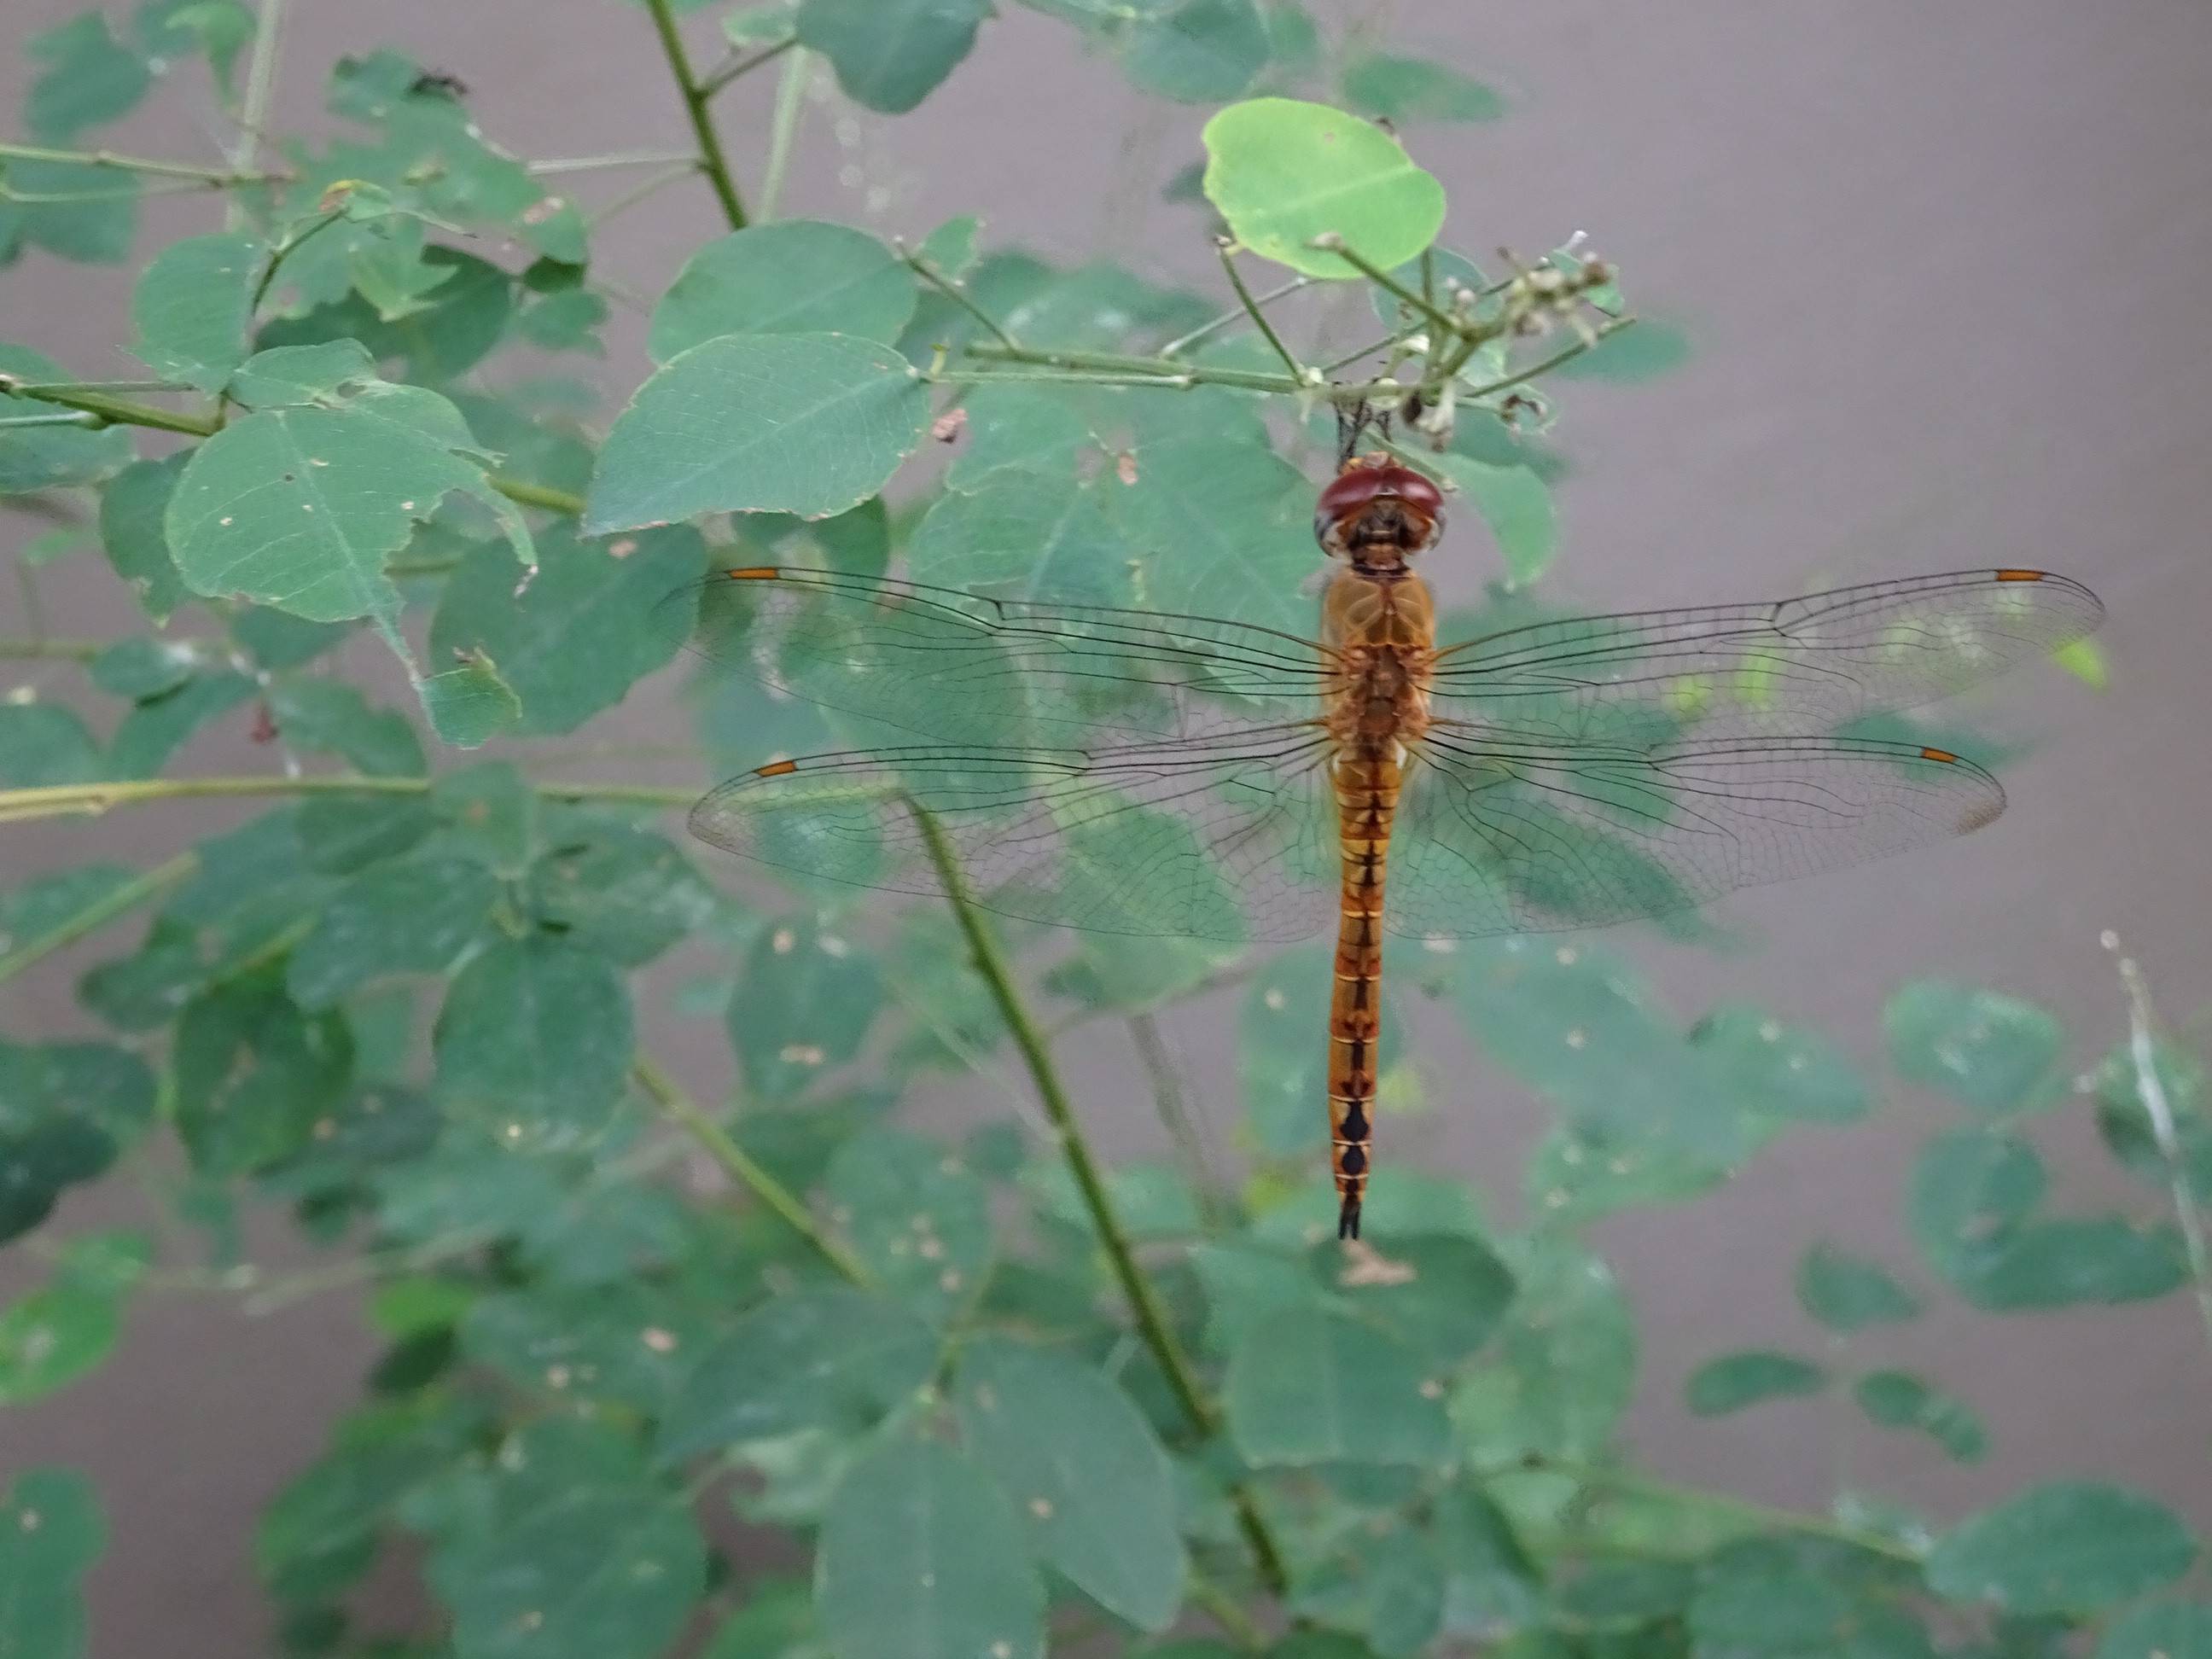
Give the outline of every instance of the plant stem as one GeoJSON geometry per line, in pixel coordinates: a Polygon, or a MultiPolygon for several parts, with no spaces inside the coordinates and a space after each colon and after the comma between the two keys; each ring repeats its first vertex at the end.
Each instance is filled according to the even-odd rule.
{"type": "Polygon", "coordinates": [[[105,424],[100,417],[85,411],[57,410],[50,413],[0,416],[0,428],[28,428],[62,427],[97,428],[105,424]]]}
{"type": "Polygon", "coordinates": [[[1232,1595],[1193,1567],[1188,1577],[1188,1598],[1216,1621],[1240,1649],[1255,1654],[1264,1651],[1268,1644],[1264,1632],[1232,1595]]]}
{"type": "Polygon", "coordinates": [[[1467,333],[1465,325],[1431,303],[1428,300],[1351,248],[1341,238],[1332,234],[1314,239],[1310,246],[1336,254],[1375,284],[1385,289],[1445,336],[1456,338],[1467,333]]]}
{"type": "Polygon", "coordinates": [[[702,91],[709,98],[718,94],[726,86],[799,46],[798,37],[794,34],[749,56],[733,55],[726,61],[708,72],[701,81],[702,91]]]}
{"type": "Polygon", "coordinates": [[[801,1200],[749,1154],[656,1063],[641,1056],[635,1061],[632,1073],[643,1091],[730,1176],[763,1202],[814,1248],[839,1273],[855,1285],[868,1287],[874,1282],[866,1266],[842,1243],[823,1231],[801,1200]]]}
{"type": "MultiPolygon", "coordinates": [[[[2171,1194],[2209,1346],[2212,1348],[2212,1263],[2209,1263],[2203,1221],[2195,1199],[2172,1108],[2157,1066],[2154,1016],[2146,978],[2134,958],[2118,956],[2118,965],[2128,998],[2130,1018],[2130,1054],[2137,1090],[2169,1178],[2171,1194]]],[[[2104,937],[2106,945],[2117,954],[2120,941],[2109,931],[2104,937]]]]}
{"type": "Polygon", "coordinates": [[[548,159],[529,162],[526,168],[532,176],[548,176],[589,171],[641,166],[668,166],[681,162],[689,167],[696,165],[696,157],[690,153],[653,151],[629,151],[571,158],[548,159]]]}
{"type": "Polygon", "coordinates": [[[1696,1504],[1725,1509],[1757,1525],[1827,1538],[1917,1565],[1923,1558],[1914,1547],[1887,1534],[1850,1526],[1831,1518],[1782,1509],[1723,1492],[1704,1490],[1626,1471],[1534,1455],[1516,1463],[1480,1472],[1486,1478],[1517,1472],[1547,1473],[1566,1477],[1585,1486],[1659,1500],[1696,1504]]]}
{"type": "Polygon", "coordinates": [[[58,162],[194,181],[211,188],[229,188],[246,185],[288,181],[292,176],[289,173],[242,170],[235,167],[219,167],[137,156],[106,150],[82,151],[0,142],[0,161],[11,160],[58,162]]]}
{"type": "Polygon", "coordinates": [[[1633,324],[1636,319],[1626,316],[1612,319],[1595,329],[1588,337],[1578,337],[1572,344],[1500,379],[1479,386],[1466,387],[1459,393],[1463,401],[1486,397],[1534,379],[1587,352],[1604,338],[1633,324]]]}
{"type": "Polygon", "coordinates": [[[763,175],[761,206],[763,218],[774,218],[780,210],[781,199],[802,108],[802,96],[811,66],[806,52],[799,52],[792,56],[780,76],[773,111],[769,149],[763,175]]]}
{"type": "Polygon", "coordinates": [[[595,210],[588,216],[587,225],[596,230],[613,217],[653,196],[668,185],[696,173],[702,169],[696,157],[687,156],[665,169],[653,174],[595,210]]]}
{"type": "MultiPolygon", "coordinates": [[[[21,380],[0,374],[0,394],[10,394],[99,415],[106,424],[125,424],[205,438],[213,435],[221,427],[213,416],[186,414],[94,392],[21,380]]],[[[495,490],[520,503],[571,515],[580,515],[586,505],[583,497],[554,487],[490,472],[486,480],[495,490]]]]}
{"type": "Polygon", "coordinates": [[[1296,381],[1306,385],[1312,378],[1308,370],[1291,354],[1255,300],[1237,266],[1233,257],[1234,242],[1224,238],[1217,245],[1223,268],[1243,307],[1296,381]]]}
{"type": "Polygon", "coordinates": [[[0,639],[0,659],[60,659],[88,661],[106,650],[109,642],[98,639],[50,638],[0,639]]]}
{"type": "Polygon", "coordinates": [[[15,976],[45,957],[88,934],[197,872],[199,862],[197,853],[187,851],[147,872],[88,905],[43,934],[0,955],[0,983],[15,976]]]}
{"type": "MultiPolygon", "coordinates": [[[[116,808],[167,799],[333,794],[410,794],[428,793],[435,781],[427,776],[376,776],[356,774],[290,775],[275,775],[107,781],[0,791],[0,823],[68,816],[98,816],[116,808]]],[[[585,781],[536,783],[533,789],[542,797],[568,802],[596,802],[656,808],[688,806],[696,799],[696,789],[585,781]]]]}
{"type": "Polygon", "coordinates": [[[245,173],[254,166],[271,105],[283,20],[284,0],[260,0],[247,71],[246,88],[239,114],[240,137],[228,155],[234,172],[245,173]]]}
{"type": "Polygon", "coordinates": [[[1026,349],[965,291],[963,284],[943,273],[917,251],[910,251],[898,244],[898,251],[903,262],[917,275],[972,316],[1001,343],[1012,351],[1019,352],[1026,349]]]}
{"type": "Polygon", "coordinates": [[[1231,311],[1227,311],[1196,328],[1158,348],[1161,357],[1175,357],[1194,343],[1252,314],[1258,308],[1311,285],[1317,280],[1302,274],[1231,311]]]}
{"type": "Polygon", "coordinates": [[[733,183],[727,161],[708,110],[708,91],[695,78],[669,0],[646,0],[671,71],[678,85],[697,143],[700,165],[708,178],[731,230],[744,229],[749,221],[733,183]]]}
{"type": "MultiPolygon", "coordinates": [[[[1009,966],[975,902],[956,853],[933,815],[911,799],[908,803],[973,960],[1012,1037],[1059,1142],[1060,1149],[1139,1329],[1192,1430],[1207,1437],[1219,1432],[1218,1417],[1202,1393],[1151,1285],[1136,1263],[1133,1248],[1114,1210],[1095,1158],[1051,1058],[1045,1039],[1016,991],[1009,966]]],[[[1240,1523],[1270,1589],[1279,1595],[1287,1589],[1287,1575],[1279,1552],[1249,1495],[1233,1488],[1240,1523]]]]}
{"type": "Polygon", "coordinates": [[[989,342],[973,342],[964,349],[969,356],[988,361],[1036,365],[1042,368],[1087,372],[1097,383],[1128,385],[1151,382],[1181,386],[1210,384],[1249,390],[1293,395],[1310,389],[1306,383],[1289,375],[1269,374],[1146,356],[1079,349],[1012,348],[989,342]]]}

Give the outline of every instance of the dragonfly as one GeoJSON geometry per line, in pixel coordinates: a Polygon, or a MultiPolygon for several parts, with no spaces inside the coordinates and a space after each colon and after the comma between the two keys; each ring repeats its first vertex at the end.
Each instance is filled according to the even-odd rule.
{"type": "Polygon", "coordinates": [[[1729,891],[1884,857],[1990,823],[2006,799],[1990,772],[1947,749],[1850,735],[1850,722],[1930,702],[2089,634],[2103,607],[2078,581],[2037,569],[1985,568],[1887,580],[1779,600],[1547,620],[1438,645],[1433,595],[1412,566],[1443,533],[1439,487],[1388,453],[1346,447],[1314,514],[1325,570],[1316,638],[1225,618],[977,594],[882,576],[794,566],[726,568],[666,602],[696,651],[866,730],[866,747],[769,760],[706,794],[689,819],[704,842],[804,877],[894,893],[939,894],[946,849],[974,902],[1021,921],[1108,933],[1266,944],[1336,929],[1325,1097],[1340,1237],[1358,1238],[1372,1164],[1384,934],[1432,939],[1587,928],[1692,908],[1729,891]]]}

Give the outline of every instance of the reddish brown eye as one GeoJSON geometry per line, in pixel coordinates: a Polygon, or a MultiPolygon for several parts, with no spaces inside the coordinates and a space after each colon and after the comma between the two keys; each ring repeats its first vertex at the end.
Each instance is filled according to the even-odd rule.
{"type": "Polygon", "coordinates": [[[1325,522],[1336,522],[1366,505],[1389,489],[1389,474],[1403,469],[1361,467],[1342,473],[1322,489],[1317,501],[1316,517],[1325,522]]]}

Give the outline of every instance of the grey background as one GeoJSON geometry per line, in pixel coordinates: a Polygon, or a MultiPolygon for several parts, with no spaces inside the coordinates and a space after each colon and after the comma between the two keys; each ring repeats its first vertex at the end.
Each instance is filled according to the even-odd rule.
{"type": "MultiPolygon", "coordinates": [[[[1549,592],[1598,607],[1775,596],[1818,584],[1996,562],[2051,566],[2090,581],[2109,603],[2112,685],[2101,695],[2039,668],[1978,705],[1996,729],[2037,743],[2007,774],[2013,811],[1985,833],[1920,856],[1745,896],[1720,913],[1745,945],[1718,956],[1624,939],[1685,1015],[1734,997],[1820,1024],[1871,1061],[1882,997],[1910,973],[1996,983],[2067,1011],[2085,1064],[2121,1034],[2119,993],[2099,931],[2113,927],[2146,963],[2169,1018],[2185,1023],[2212,988],[2212,929],[2204,864],[2212,410],[2202,292],[2212,240],[2212,13],[2195,0],[1707,1],[1697,6],[1487,6],[1408,0],[1388,9],[1395,43],[1436,52],[1506,90],[1508,119],[1413,135],[1449,192],[1455,241],[1537,252],[1580,228],[1623,267],[1638,307],[1686,326],[1697,349],[1685,370],[1644,386],[1565,386],[1565,550],[1549,592]]],[[[1978,1469],[1941,1465],[1908,1441],[1851,1427],[1839,1402],[1792,1403],[1714,1423],[1684,1417],[1680,1379],[1717,1348],[1817,1341],[1790,1297],[1796,1253],[1823,1234],[1911,1265],[1899,1218],[1904,1172],[1940,1104],[1896,1089],[1872,1124],[1790,1139],[1717,1198],[1609,1223],[1602,1235],[1634,1297],[1647,1346],[1632,1437],[1650,1468],[1773,1501],[1819,1506],[1839,1476],[1953,1516],[2032,1477],[2093,1473],[2137,1482],[2212,1527],[2206,1352],[2186,1301],[2062,1317],[1990,1319],[1939,1298],[1935,1316],[1865,1351],[1929,1370],[1984,1410],[1996,1449],[1978,1469]]],[[[251,1319],[220,1296],[142,1297],[118,1362],[52,1402],[0,1414],[0,1468],[55,1460],[93,1471],[115,1539],[95,1578],[97,1654],[237,1655],[266,1644],[266,1615],[246,1561],[252,1518],[352,1401],[374,1345],[349,1294],[251,1319]]],[[[992,237],[1070,259],[1111,247],[1142,270],[1209,282],[1212,257],[1191,210],[1158,204],[1156,185],[1194,152],[1201,112],[1149,105],[1081,59],[1068,30],[1010,9],[942,94],[897,123],[814,107],[784,207],[916,234],[954,211],[986,211],[992,237]]],[[[684,145],[685,131],[642,13],[611,0],[296,0],[277,127],[318,125],[321,76],[337,53],[387,43],[467,79],[486,131],[528,156],[684,145]]],[[[1543,1124],[1542,1109],[1430,1018],[1414,1034],[1436,1113],[1390,1133],[1384,1153],[1467,1173],[1510,1218],[1519,1161],[1543,1124]]],[[[0,276],[0,330],[89,375],[118,374],[131,273],[32,261],[0,276]]],[[[9,879],[96,854],[153,861],[246,809],[181,806],[5,832],[9,879]]],[[[604,272],[649,295],[719,224],[705,187],[685,184],[626,216],[602,246],[604,272]]],[[[1110,1027],[1067,1045],[1078,1097],[1116,1152],[1158,1140],[1134,1054],[1110,1027]]],[[[1169,1033],[1210,1133],[1225,1143],[1234,1109],[1225,1000],[1181,1012],[1169,1033]]],[[[2046,1128],[2061,1204],[2147,1203],[2106,1166],[2078,1101],[2046,1128]]],[[[224,127],[204,99],[156,95],[161,107],[103,140],[150,154],[212,159],[224,127]]],[[[7,988],[0,1018],[16,1038],[76,1029],[68,982],[113,942],[7,988]]],[[[131,608],[95,561],[46,586],[58,633],[127,627],[131,608]]],[[[758,178],[770,87],[734,91],[720,109],[741,178],[758,178]]],[[[690,1024],[655,1034],[672,1065],[702,1091],[726,1080],[716,1032],[690,1024]]],[[[118,1182],[70,1202],[61,1230],[141,1219],[140,1196],[118,1182]]],[[[1492,568],[1479,532],[1462,526],[1431,573],[1463,595],[1492,568]]],[[[13,0],[0,33],[8,48],[76,9],[71,0],[13,0]]],[[[624,391],[642,374],[640,323],[626,317],[601,378],[624,391]]],[[[637,693],[607,732],[665,732],[666,687],[637,693]]],[[[234,771],[268,763],[234,734],[206,741],[191,764],[234,771]]],[[[73,696],[73,669],[8,663],[0,683],[73,696]]],[[[163,235],[210,227],[218,209],[187,198],[150,216],[163,235]]],[[[0,595],[0,635],[24,632],[11,589],[0,595]]],[[[0,516],[0,548],[42,526],[0,516]]],[[[950,1091],[922,1109],[951,1122],[963,1108],[950,1091]]],[[[272,1228],[269,1258],[297,1255],[272,1228]]]]}

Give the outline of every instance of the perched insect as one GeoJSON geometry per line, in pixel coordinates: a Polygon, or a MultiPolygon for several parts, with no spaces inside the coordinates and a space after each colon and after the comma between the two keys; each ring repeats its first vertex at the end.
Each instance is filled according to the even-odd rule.
{"type": "Polygon", "coordinates": [[[787,692],[907,734],[916,741],[769,762],[710,793],[690,814],[693,831],[714,846],[817,878],[907,893],[938,890],[920,809],[935,821],[982,904],[1016,918],[1098,931],[1260,941],[1304,937],[1336,921],[1327,1102],[1341,1237],[1357,1237],[1371,1158],[1383,931],[1428,939],[1593,927],[1686,908],[1730,890],[1877,858],[1988,824],[2005,805],[1996,778],[1947,750],[1838,734],[1846,721],[1932,702],[2091,632],[2103,615],[2094,594],[2062,575],[1992,568],[1879,582],[1790,599],[1548,621],[1437,647],[1431,590],[1410,567],[1443,532],[1443,497],[1421,473],[1347,443],[1340,474],[1320,493],[1314,530],[1331,564],[1317,641],[1226,619],[974,596],[890,580],[794,567],[729,568],[667,602],[704,653],[787,692]]]}

